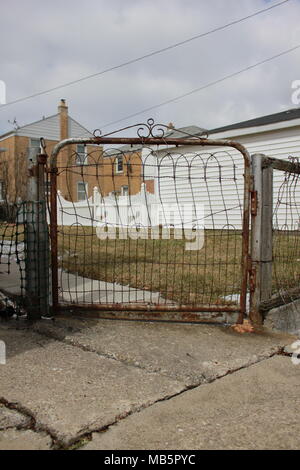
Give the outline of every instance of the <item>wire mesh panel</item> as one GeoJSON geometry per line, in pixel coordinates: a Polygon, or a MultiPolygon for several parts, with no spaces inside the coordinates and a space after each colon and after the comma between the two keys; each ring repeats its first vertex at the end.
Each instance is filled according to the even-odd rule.
{"type": "MultiPolygon", "coordinates": [[[[292,171],[282,171],[275,169],[273,171],[274,185],[273,236],[273,280],[272,285],[273,293],[285,293],[289,292],[293,295],[293,289],[297,291],[294,294],[299,297],[300,271],[300,187],[299,174],[292,171]]],[[[300,167],[298,158],[290,157],[290,162],[296,164],[300,167]]]]}
{"type": "Polygon", "coordinates": [[[167,138],[153,138],[149,138],[128,139],[132,144],[120,146],[126,139],[71,140],[67,147],[64,143],[52,168],[51,227],[52,250],[57,251],[57,283],[57,304],[120,310],[187,311],[242,311],[245,305],[247,269],[244,256],[248,254],[248,202],[249,183],[245,184],[245,157],[238,149],[207,149],[201,139],[202,148],[195,146],[199,141],[185,141],[186,147],[177,147],[167,138]]]}
{"type": "Polygon", "coordinates": [[[25,225],[26,203],[9,205],[5,204],[1,205],[0,235],[0,290],[6,294],[19,297],[25,297],[25,246],[24,242],[25,236],[25,225]]]}
{"type": "MultiPolygon", "coordinates": [[[[14,305],[15,313],[25,315],[30,319],[39,317],[40,306],[49,304],[49,245],[48,241],[49,237],[48,228],[46,221],[46,209],[44,201],[26,201],[10,205],[3,211],[0,223],[0,286],[1,298],[10,299],[14,305]]],[[[45,306],[42,310],[42,315],[46,314],[45,306]]]]}

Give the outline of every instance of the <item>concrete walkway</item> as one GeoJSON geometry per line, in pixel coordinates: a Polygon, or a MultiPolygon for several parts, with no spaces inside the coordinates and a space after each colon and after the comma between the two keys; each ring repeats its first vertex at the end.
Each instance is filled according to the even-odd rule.
{"type": "Polygon", "coordinates": [[[191,449],[300,448],[299,397],[300,367],[293,364],[290,357],[282,355],[283,346],[292,344],[296,337],[264,331],[259,334],[238,334],[228,327],[180,324],[133,322],[64,318],[52,322],[42,321],[29,328],[22,320],[0,323],[0,340],[5,342],[7,350],[7,365],[0,365],[0,449],[16,448],[43,449],[67,448],[94,449],[191,449]]]}
{"type": "MultiPolygon", "coordinates": [[[[165,299],[157,292],[153,292],[134,288],[124,285],[102,281],[94,280],[60,270],[59,268],[58,275],[60,291],[59,299],[61,303],[70,303],[93,304],[104,303],[108,304],[117,303],[140,303],[173,304],[175,303],[165,299]]],[[[10,257],[9,275],[7,264],[0,264],[0,289],[8,295],[17,296],[21,296],[21,274],[20,269],[13,256],[10,257]]],[[[22,264],[22,270],[26,269],[22,264]]],[[[25,277],[25,271],[22,276],[25,277]]]]}
{"type": "Polygon", "coordinates": [[[60,288],[60,302],[87,304],[96,304],[100,303],[104,304],[123,303],[149,303],[170,304],[171,302],[164,299],[159,292],[154,292],[133,288],[127,285],[123,285],[116,283],[94,280],[60,270],[58,274],[60,288]]]}
{"type": "MultiPolygon", "coordinates": [[[[20,267],[13,256],[9,256],[4,254],[2,257],[0,265],[0,289],[8,295],[17,296],[21,296],[21,274],[20,267]],[[7,265],[9,260],[9,266],[7,265]]],[[[22,264],[21,269],[24,270],[25,268],[23,262],[22,264]]],[[[23,276],[25,279],[25,272],[23,272],[23,276]]]]}

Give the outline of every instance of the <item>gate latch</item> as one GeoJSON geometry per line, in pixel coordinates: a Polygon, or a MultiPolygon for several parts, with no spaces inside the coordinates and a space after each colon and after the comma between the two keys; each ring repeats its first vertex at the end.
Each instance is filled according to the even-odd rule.
{"type": "Polygon", "coordinates": [[[257,191],[251,191],[251,215],[256,216],[257,214],[258,200],[257,195],[257,191]]]}

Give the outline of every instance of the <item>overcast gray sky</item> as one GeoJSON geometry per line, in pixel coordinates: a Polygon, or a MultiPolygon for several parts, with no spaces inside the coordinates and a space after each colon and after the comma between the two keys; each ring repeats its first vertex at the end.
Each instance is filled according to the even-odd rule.
{"type": "MultiPolygon", "coordinates": [[[[0,0],[1,11],[0,22],[0,80],[5,80],[7,87],[7,102],[96,72],[169,45],[252,13],[280,1],[278,0],[67,0],[61,1],[15,0],[11,2],[0,0]]],[[[65,97],[69,105],[71,115],[89,129],[101,128],[106,124],[199,87],[300,43],[300,0],[292,0],[286,4],[222,31],[137,63],[48,94],[0,109],[0,134],[12,128],[8,121],[15,119],[22,125],[56,113],[58,100],[65,97]]],[[[291,108],[291,82],[300,78],[300,49],[288,55],[176,102],[104,129],[108,131],[153,117],[157,122],[168,123],[172,121],[177,127],[192,125],[211,128],[291,108]]]]}

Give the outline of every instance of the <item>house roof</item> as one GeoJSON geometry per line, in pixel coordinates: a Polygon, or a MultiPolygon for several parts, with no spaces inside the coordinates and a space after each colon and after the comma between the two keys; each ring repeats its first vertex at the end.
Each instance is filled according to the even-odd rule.
{"type": "MultiPolygon", "coordinates": [[[[209,130],[193,125],[171,130],[165,134],[165,137],[182,139],[189,135],[200,137],[203,134],[210,134],[208,135],[239,129],[254,128],[268,125],[300,119],[300,108],[293,108],[284,111],[259,117],[252,119],[216,128],[209,130]]],[[[117,150],[108,151],[106,155],[115,154],[119,152],[129,153],[130,152],[138,151],[141,147],[137,145],[132,146],[128,145],[124,145],[117,150]]]]}
{"type": "MultiPolygon", "coordinates": [[[[17,128],[2,135],[0,135],[0,139],[14,135],[21,136],[31,137],[36,138],[44,137],[46,139],[55,141],[60,140],[60,130],[59,113],[47,117],[23,126],[17,128]]],[[[77,137],[87,138],[88,137],[93,137],[93,134],[75,120],[70,116],[68,116],[69,130],[69,136],[74,138],[77,137]]]]}
{"type": "Polygon", "coordinates": [[[273,114],[267,115],[252,119],[213,129],[209,131],[209,134],[212,134],[237,129],[242,129],[267,125],[291,120],[300,118],[300,108],[293,108],[285,111],[273,114]]]}
{"type": "Polygon", "coordinates": [[[205,135],[208,131],[206,129],[198,127],[199,126],[191,125],[193,126],[189,126],[183,127],[169,131],[166,135],[169,139],[170,137],[174,138],[183,139],[190,135],[194,136],[198,136],[204,133],[205,135]]]}
{"type": "MultiPolygon", "coordinates": [[[[172,130],[166,133],[165,137],[183,139],[188,135],[199,136],[208,133],[209,135],[239,129],[243,129],[268,125],[300,119],[300,108],[292,108],[281,112],[267,115],[252,119],[208,130],[195,125],[187,126],[172,130]]],[[[43,137],[52,140],[60,140],[59,133],[59,114],[56,114],[25,125],[1,135],[0,139],[13,135],[21,135],[31,137],[43,137]],[[50,135],[45,135],[46,131],[50,135]]],[[[94,135],[70,116],[69,117],[69,123],[70,137],[92,137],[94,135]]],[[[125,145],[118,148],[109,150],[106,154],[107,156],[122,152],[124,153],[135,152],[142,148],[138,145],[125,145]]]]}

